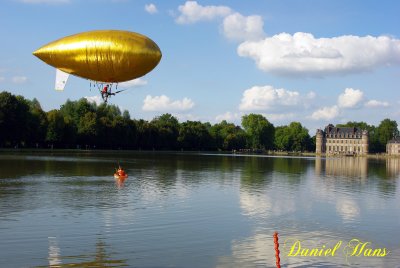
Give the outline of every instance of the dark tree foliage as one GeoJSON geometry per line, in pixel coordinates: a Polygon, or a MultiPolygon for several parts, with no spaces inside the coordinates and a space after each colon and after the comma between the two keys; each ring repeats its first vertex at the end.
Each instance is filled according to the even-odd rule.
{"type": "Polygon", "coordinates": [[[7,92],[2,92],[0,95],[0,146],[10,146],[14,147],[20,144],[26,144],[28,137],[29,111],[30,110],[29,103],[21,96],[15,96],[7,92]]]}
{"type": "Polygon", "coordinates": [[[157,130],[157,137],[154,145],[155,149],[173,149],[173,150],[177,149],[177,140],[179,133],[179,123],[177,118],[168,113],[154,118],[151,123],[157,130]]]}
{"type": "Polygon", "coordinates": [[[277,150],[290,151],[313,151],[315,147],[314,148],[312,140],[309,135],[309,131],[305,128],[298,122],[293,122],[286,126],[280,126],[275,129],[275,147],[277,150]]]}
{"type": "Polygon", "coordinates": [[[247,134],[247,143],[249,148],[256,149],[273,149],[274,145],[274,135],[275,129],[273,125],[263,116],[258,114],[250,114],[242,117],[242,124],[247,134]]]}
{"type": "Polygon", "coordinates": [[[212,143],[212,138],[209,131],[210,127],[211,127],[209,123],[204,123],[197,121],[185,121],[180,126],[178,140],[181,149],[188,150],[209,150],[213,149],[212,147],[213,141],[212,143]]]}
{"type": "Polygon", "coordinates": [[[211,136],[214,143],[214,147],[215,149],[228,151],[232,150],[236,150],[246,148],[246,134],[244,130],[238,126],[237,126],[232,123],[228,123],[225,119],[223,121],[210,127],[210,132],[211,136]]]}

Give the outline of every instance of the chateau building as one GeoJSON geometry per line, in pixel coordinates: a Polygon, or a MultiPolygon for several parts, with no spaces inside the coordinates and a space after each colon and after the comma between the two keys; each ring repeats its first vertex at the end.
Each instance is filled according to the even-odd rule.
{"type": "Polygon", "coordinates": [[[389,140],[386,146],[386,153],[389,155],[400,155],[400,137],[396,137],[391,140],[389,140]]]}
{"type": "Polygon", "coordinates": [[[361,155],[368,154],[368,148],[369,140],[368,131],[353,127],[335,127],[330,123],[324,130],[318,129],[316,135],[316,154],[328,154],[351,155],[361,155]]]}

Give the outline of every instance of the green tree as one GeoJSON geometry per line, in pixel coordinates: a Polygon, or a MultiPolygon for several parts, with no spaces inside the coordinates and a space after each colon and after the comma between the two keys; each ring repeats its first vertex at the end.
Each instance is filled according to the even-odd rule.
{"type": "Polygon", "coordinates": [[[29,113],[27,125],[28,133],[28,143],[34,146],[38,146],[45,142],[47,131],[47,117],[45,112],[43,111],[39,102],[35,97],[32,101],[28,101],[29,109],[29,113]]]}
{"type": "Polygon", "coordinates": [[[210,128],[210,132],[213,142],[213,147],[222,150],[227,150],[240,149],[245,148],[246,144],[246,134],[242,128],[233,124],[234,123],[228,123],[225,119],[219,123],[214,125],[210,128]]]}
{"type": "Polygon", "coordinates": [[[309,135],[309,131],[298,122],[293,122],[288,126],[280,126],[275,129],[275,145],[276,149],[280,150],[289,151],[306,151],[313,150],[312,145],[312,141],[309,135]]]}
{"type": "Polygon", "coordinates": [[[275,128],[275,139],[274,141],[275,147],[277,150],[288,151],[290,150],[291,146],[290,136],[288,126],[279,126],[275,128]]]}
{"type": "Polygon", "coordinates": [[[89,111],[88,112],[84,114],[82,118],[79,120],[77,132],[79,136],[79,141],[85,144],[94,145],[98,132],[98,128],[97,117],[96,113],[89,111]]]}
{"type": "Polygon", "coordinates": [[[177,119],[173,116],[168,113],[154,118],[150,123],[156,128],[157,136],[155,147],[159,149],[177,149],[177,140],[179,133],[179,123],[177,119]]]}
{"type": "Polygon", "coordinates": [[[252,148],[265,149],[272,149],[274,145],[274,133],[275,129],[273,125],[263,116],[258,114],[250,114],[242,117],[242,125],[247,134],[248,140],[248,146],[252,148]]]}
{"type": "Polygon", "coordinates": [[[21,96],[15,96],[8,92],[1,92],[0,95],[0,145],[13,146],[19,145],[21,142],[25,142],[27,138],[28,132],[27,126],[29,115],[29,106],[26,100],[21,96]]]}
{"type": "Polygon", "coordinates": [[[376,130],[376,135],[378,142],[378,151],[381,152],[385,152],[386,150],[386,145],[388,141],[398,134],[398,126],[396,120],[385,119],[380,122],[380,123],[376,130]]]}
{"type": "Polygon", "coordinates": [[[57,146],[61,145],[64,140],[65,123],[63,114],[60,111],[56,110],[52,110],[47,113],[47,120],[48,124],[46,136],[46,142],[50,143],[57,146]]]}
{"type": "Polygon", "coordinates": [[[181,124],[179,131],[178,141],[180,145],[180,148],[187,150],[207,150],[211,149],[212,145],[212,138],[209,132],[209,130],[211,127],[209,123],[202,123],[199,121],[186,121],[181,124]]]}
{"type": "Polygon", "coordinates": [[[138,149],[154,149],[153,145],[155,144],[155,140],[157,136],[156,133],[156,129],[154,125],[145,120],[141,119],[136,121],[135,120],[135,124],[137,129],[136,144],[138,149]]]}

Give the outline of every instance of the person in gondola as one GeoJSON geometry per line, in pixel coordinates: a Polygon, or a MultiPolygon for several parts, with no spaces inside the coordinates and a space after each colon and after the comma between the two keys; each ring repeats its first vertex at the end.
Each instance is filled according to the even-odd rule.
{"type": "Polygon", "coordinates": [[[119,165],[117,172],[118,175],[122,177],[126,176],[126,174],[122,167],[120,166],[119,165]]]}
{"type": "Polygon", "coordinates": [[[105,103],[107,103],[108,97],[112,95],[114,95],[116,94],[111,92],[111,88],[109,84],[107,84],[107,86],[106,84],[101,92],[102,98],[105,103]]]}

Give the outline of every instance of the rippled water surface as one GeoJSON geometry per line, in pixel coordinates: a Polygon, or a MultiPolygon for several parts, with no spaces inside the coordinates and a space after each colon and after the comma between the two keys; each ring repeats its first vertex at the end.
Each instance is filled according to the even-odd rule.
{"type": "Polygon", "coordinates": [[[279,232],[282,267],[400,267],[400,159],[332,158],[291,158],[232,155],[136,152],[56,152],[0,152],[0,267],[275,267],[274,230],[279,232]],[[126,181],[118,181],[112,177],[117,162],[121,163],[129,175],[126,181]],[[308,248],[317,250],[317,256],[298,256],[308,248]]]}

